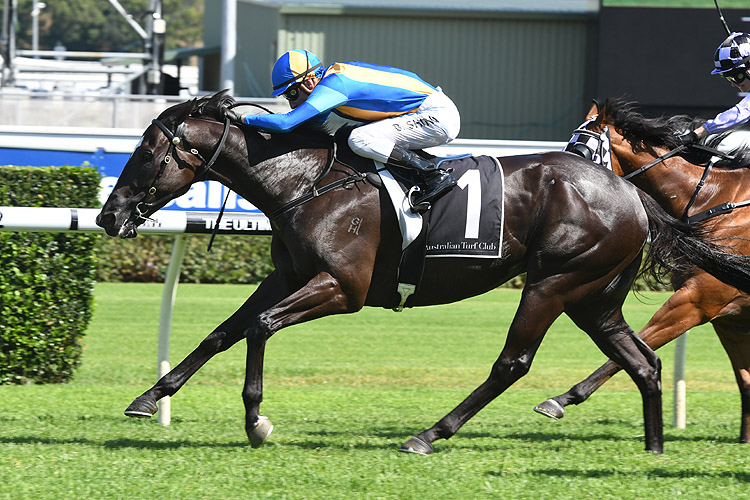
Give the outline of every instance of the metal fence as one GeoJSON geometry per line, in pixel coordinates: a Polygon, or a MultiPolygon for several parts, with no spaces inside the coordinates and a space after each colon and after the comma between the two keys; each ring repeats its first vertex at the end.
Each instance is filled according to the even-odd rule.
{"type": "MultiPolygon", "coordinates": [[[[165,109],[173,104],[187,100],[192,96],[161,96],[126,94],[47,92],[14,91],[7,89],[0,93],[0,125],[23,126],[88,127],[107,128],[133,128],[143,130],[165,109]]],[[[275,112],[288,112],[288,105],[277,98],[241,98],[237,101],[251,101],[262,105],[275,112]]]]}

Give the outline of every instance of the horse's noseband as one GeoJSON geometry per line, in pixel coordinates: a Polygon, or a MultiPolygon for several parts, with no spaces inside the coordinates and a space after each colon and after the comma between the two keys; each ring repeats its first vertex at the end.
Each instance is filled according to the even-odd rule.
{"type": "MultiPolygon", "coordinates": [[[[164,123],[157,119],[153,119],[152,124],[156,125],[164,134],[169,141],[169,147],[165,156],[161,164],[158,172],[147,191],[147,196],[155,196],[157,192],[156,185],[174,156],[179,146],[184,142],[183,137],[187,126],[184,122],[180,123],[177,127],[174,134],[164,123]]],[[[196,170],[196,173],[191,183],[203,180],[210,170],[220,153],[227,138],[230,127],[230,120],[226,118],[223,131],[222,136],[216,149],[210,160],[207,162],[197,149],[193,148],[184,151],[188,152],[200,160],[201,164],[196,170]]],[[[171,199],[172,193],[164,195],[160,198],[148,203],[144,201],[139,202],[136,206],[133,213],[138,219],[149,219],[144,215],[150,210],[171,199]]]]}

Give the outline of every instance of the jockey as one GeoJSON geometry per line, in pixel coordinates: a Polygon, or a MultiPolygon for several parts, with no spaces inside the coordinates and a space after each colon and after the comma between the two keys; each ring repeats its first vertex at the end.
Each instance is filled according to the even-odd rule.
{"type": "Polygon", "coordinates": [[[460,115],[454,103],[440,89],[427,83],[415,74],[401,69],[358,62],[335,63],[325,68],[317,56],[305,50],[293,50],[282,55],[275,64],[272,71],[273,96],[284,96],[292,109],[289,113],[264,115],[244,114],[237,121],[270,132],[287,132],[306,122],[317,124],[330,134],[347,125],[355,125],[348,140],[349,147],[358,155],[384,163],[389,163],[417,171],[426,186],[412,202],[414,207],[425,206],[457,184],[451,173],[422,158],[411,150],[437,146],[451,141],[457,136],[460,128],[460,115]]]}
{"type": "MultiPolygon", "coordinates": [[[[734,32],[725,39],[716,51],[714,59],[715,69],[710,73],[720,75],[742,92],[750,92],[750,34],[734,32]]],[[[683,145],[688,145],[708,135],[713,134],[744,123],[750,120],[750,95],[743,98],[737,105],[719,114],[714,118],[705,122],[703,126],[679,136],[678,140],[683,145]]]]}

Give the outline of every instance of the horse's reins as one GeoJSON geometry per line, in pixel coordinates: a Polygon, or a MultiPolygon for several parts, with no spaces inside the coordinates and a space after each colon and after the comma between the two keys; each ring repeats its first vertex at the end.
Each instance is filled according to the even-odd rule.
{"type": "MultiPolygon", "coordinates": [[[[654,166],[679,153],[684,151],[688,148],[682,144],[638,169],[622,177],[627,180],[642,173],[654,166]]],[[[719,156],[730,161],[735,159],[735,157],[713,148],[699,144],[691,144],[690,147],[694,149],[702,150],[715,156],[719,156]]]]}
{"type": "MultiPolygon", "coordinates": [[[[173,158],[178,147],[183,141],[182,137],[186,127],[184,122],[178,125],[174,134],[159,119],[153,119],[152,124],[156,125],[165,135],[170,143],[167,153],[162,161],[158,172],[147,191],[148,195],[155,196],[157,192],[156,184],[173,158]]],[[[192,181],[186,187],[197,181],[203,180],[214,164],[222,150],[230,129],[230,119],[226,116],[223,132],[219,142],[210,160],[206,161],[197,149],[183,150],[197,157],[201,162],[192,181]]],[[[136,205],[131,216],[135,215],[140,220],[152,220],[144,215],[148,211],[158,207],[172,198],[174,193],[164,196],[149,203],[142,201],[136,205]]],[[[225,197],[224,203],[218,216],[210,238],[207,251],[210,251],[213,241],[218,231],[220,221],[227,200],[225,197]]],[[[180,192],[183,188],[174,192],[180,192]]]]}
{"type": "MultiPolygon", "coordinates": [[[[355,172],[320,188],[316,187],[331,170],[336,158],[336,146],[334,142],[332,149],[330,149],[325,167],[314,183],[311,192],[294,199],[280,207],[267,216],[270,221],[286,212],[336,188],[347,186],[365,180],[368,175],[346,165],[355,172]]],[[[179,125],[174,134],[158,119],[151,120],[165,135],[171,144],[157,174],[147,192],[150,196],[155,196],[157,191],[156,184],[170,162],[178,146],[182,141],[182,137],[186,126],[184,122],[179,125]]],[[[196,174],[191,183],[202,180],[208,173],[218,157],[223,147],[229,132],[231,121],[229,117],[225,117],[224,128],[221,138],[214,153],[208,163],[196,149],[192,148],[188,151],[201,160],[202,171],[196,174]]],[[[166,195],[150,203],[141,202],[136,205],[133,213],[140,219],[149,220],[144,214],[149,210],[170,199],[172,195],[166,195]]],[[[223,215],[229,194],[228,191],[216,220],[206,251],[210,250],[219,227],[219,223],[223,215]]],[[[229,109],[243,105],[252,105],[272,114],[270,110],[254,103],[235,103],[228,107],[229,109]]]]}
{"type": "MultiPolygon", "coordinates": [[[[331,170],[333,165],[336,160],[336,144],[334,143],[332,149],[329,150],[327,162],[325,167],[314,183],[311,192],[294,199],[278,208],[272,212],[267,216],[269,220],[273,220],[284,213],[336,188],[345,186],[362,181],[366,178],[366,174],[361,173],[349,165],[345,165],[355,172],[354,173],[324,186],[320,188],[316,187],[331,170]]],[[[263,110],[270,114],[274,113],[270,110],[256,103],[246,102],[244,103],[235,103],[227,107],[230,109],[240,106],[253,106],[263,110]]],[[[223,211],[223,206],[219,216],[220,218],[223,211]]]]}
{"type": "Polygon", "coordinates": [[[332,149],[330,149],[326,166],[313,184],[312,191],[292,200],[273,211],[268,216],[269,220],[273,220],[284,213],[326,193],[336,188],[343,187],[363,181],[367,178],[367,174],[358,171],[349,165],[343,164],[355,172],[345,177],[332,182],[320,188],[316,187],[330,171],[336,159],[336,144],[334,143],[332,149]]]}
{"type": "MultiPolygon", "coordinates": [[[[179,124],[174,134],[159,119],[153,119],[152,123],[158,126],[171,143],[157,174],[148,191],[149,195],[155,195],[157,182],[170,162],[178,145],[182,142],[182,137],[186,126],[184,122],[179,124]]],[[[201,160],[201,166],[203,170],[200,174],[196,173],[193,182],[202,180],[208,173],[218,157],[223,147],[229,132],[231,123],[229,116],[225,116],[224,129],[220,140],[214,153],[208,163],[196,149],[191,148],[189,152],[201,160]]],[[[207,252],[210,252],[219,228],[231,190],[227,187],[227,192],[216,220],[207,246],[207,252]]],[[[150,220],[143,215],[150,209],[169,199],[171,195],[167,195],[151,203],[142,202],[137,205],[134,211],[139,219],[150,220]],[[145,210],[140,209],[145,206],[145,210]]],[[[259,104],[248,102],[240,102],[228,106],[228,110],[238,106],[253,106],[272,114],[269,109],[259,104]]]]}
{"type": "MultiPolygon", "coordinates": [[[[697,199],[699,192],[703,187],[708,176],[713,167],[713,163],[709,162],[704,168],[704,172],[683,212],[681,219],[689,224],[698,223],[718,215],[731,213],[736,208],[750,206],[750,200],[737,203],[730,202],[726,202],[703,211],[691,216],[687,214],[697,199]]],[[[623,177],[627,180],[644,172],[652,167],[677,154],[688,149],[683,144],[652,161],[635,171],[623,177]]],[[[710,147],[699,144],[690,144],[691,148],[700,150],[731,161],[736,157],[710,147]]]]}
{"type": "Polygon", "coordinates": [[[629,174],[622,177],[627,180],[644,172],[648,170],[654,166],[679,153],[685,150],[687,148],[682,145],[668,152],[629,174]]]}

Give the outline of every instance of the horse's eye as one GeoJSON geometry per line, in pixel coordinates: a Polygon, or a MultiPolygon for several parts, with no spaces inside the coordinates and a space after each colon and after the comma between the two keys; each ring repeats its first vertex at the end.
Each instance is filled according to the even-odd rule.
{"type": "Polygon", "coordinates": [[[142,148],[141,151],[141,155],[144,161],[149,161],[153,159],[154,155],[152,151],[147,149],[142,148]]]}

